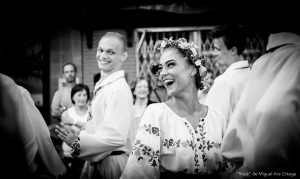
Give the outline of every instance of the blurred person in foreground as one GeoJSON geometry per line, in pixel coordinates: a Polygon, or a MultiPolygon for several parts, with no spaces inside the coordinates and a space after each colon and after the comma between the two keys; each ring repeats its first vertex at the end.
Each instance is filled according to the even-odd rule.
{"type": "MultiPolygon", "coordinates": [[[[9,122],[5,118],[1,118],[1,122],[5,122],[6,129],[9,130],[10,124],[14,124],[14,134],[9,134],[5,137],[12,137],[11,140],[17,137],[16,139],[20,140],[22,146],[20,150],[25,156],[25,163],[27,178],[60,178],[64,176],[66,172],[65,166],[55,149],[53,144],[50,138],[50,134],[47,126],[41,114],[35,105],[34,102],[29,93],[26,89],[18,85],[8,76],[0,74],[1,99],[1,103],[7,102],[14,111],[5,110],[8,108],[1,108],[6,115],[11,115],[9,122]]],[[[15,169],[14,173],[12,175],[8,174],[6,175],[13,176],[18,172],[22,175],[24,167],[24,159],[22,156],[19,163],[19,157],[16,162],[16,164],[9,166],[15,169]],[[19,169],[19,165],[20,163],[20,171],[19,169]]],[[[9,152],[15,151],[17,149],[12,149],[7,153],[2,153],[5,155],[11,154],[9,152]]],[[[1,146],[4,147],[17,147],[13,145],[11,146],[1,146]]],[[[11,155],[17,156],[20,154],[18,153],[11,155]]]]}
{"type": "Polygon", "coordinates": [[[278,172],[282,176],[289,177],[299,175],[300,168],[298,164],[300,160],[300,98],[300,43],[299,28],[277,24],[275,25],[270,25],[264,28],[269,33],[266,49],[266,53],[255,61],[252,67],[247,84],[229,124],[222,146],[222,154],[229,160],[235,163],[238,169],[236,173],[232,177],[242,178],[244,173],[263,172],[271,172],[272,176],[276,176],[274,172],[278,172]]]}

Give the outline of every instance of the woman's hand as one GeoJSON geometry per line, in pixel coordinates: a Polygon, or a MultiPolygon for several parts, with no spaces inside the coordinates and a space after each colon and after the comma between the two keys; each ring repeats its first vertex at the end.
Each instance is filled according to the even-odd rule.
{"type": "Polygon", "coordinates": [[[57,132],[57,136],[64,141],[67,145],[71,147],[71,145],[76,138],[78,137],[79,133],[70,126],[68,125],[63,124],[65,123],[60,123],[60,127],[59,125],[56,125],[56,127],[55,131],[57,132]]]}

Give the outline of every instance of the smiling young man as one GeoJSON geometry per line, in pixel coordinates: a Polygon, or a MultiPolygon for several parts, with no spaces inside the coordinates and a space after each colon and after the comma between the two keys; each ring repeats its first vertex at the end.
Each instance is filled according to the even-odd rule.
{"type": "Polygon", "coordinates": [[[250,70],[248,61],[244,60],[242,54],[246,46],[246,36],[243,30],[238,26],[232,26],[220,26],[215,28],[211,33],[215,50],[219,63],[228,66],[228,67],[224,73],[216,78],[212,86],[207,95],[205,102],[208,106],[216,108],[222,112],[225,118],[226,126],[228,125],[229,121],[242,92],[247,81],[250,70]]]}
{"type": "Polygon", "coordinates": [[[96,83],[94,91],[94,97],[91,103],[91,118],[88,122],[85,130],[81,130],[79,134],[74,133],[66,126],[57,126],[58,136],[73,148],[71,155],[74,157],[78,157],[86,161],[81,177],[84,178],[103,178],[112,179],[119,178],[124,168],[128,158],[128,154],[131,152],[133,136],[132,132],[133,128],[133,102],[131,90],[126,81],[124,72],[122,69],[122,63],[126,60],[128,55],[126,49],[126,40],[124,36],[115,32],[108,32],[100,39],[97,51],[96,56],[101,75],[101,79],[96,83]]]}

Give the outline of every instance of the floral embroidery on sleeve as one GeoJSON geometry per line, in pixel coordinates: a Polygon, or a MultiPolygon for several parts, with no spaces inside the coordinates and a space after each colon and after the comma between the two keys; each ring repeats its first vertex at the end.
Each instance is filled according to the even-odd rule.
{"type": "Polygon", "coordinates": [[[144,125],[146,132],[147,132],[151,135],[152,134],[156,136],[159,136],[159,129],[156,127],[151,127],[151,124],[146,125],[145,123],[144,125]]]}
{"type": "Polygon", "coordinates": [[[141,140],[137,140],[133,148],[132,153],[132,154],[136,156],[138,161],[141,161],[146,162],[152,166],[155,167],[159,166],[158,165],[158,161],[160,153],[159,150],[156,150],[156,151],[150,146],[145,145],[141,143],[141,140]]]}

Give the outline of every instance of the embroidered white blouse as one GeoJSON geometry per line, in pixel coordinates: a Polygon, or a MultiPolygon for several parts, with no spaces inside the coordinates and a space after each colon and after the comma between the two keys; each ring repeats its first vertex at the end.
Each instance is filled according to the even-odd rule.
{"type": "Polygon", "coordinates": [[[133,131],[133,99],[131,91],[125,79],[123,70],[115,72],[103,80],[98,82],[95,87],[94,98],[91,103],[92,118],[87,122],[86,129],[80,132],[79,137],[80,153],[78,157],[91,162],[97,162],[105,157],[115,150],[122,151],[126,153],[130,153],[132,146],[133,134],[130,132],[133,131]]]}
{"type": "Polygon", "coordinates": [[[225,127],[223,122],[221,113],[213,109],[209,108],[207,116],[201,119],[196,131],[192,126],[185,118],[180,117],[174,112],[164,103],[156,103],[150,105],[147,107],[141,120],[139,128],[132,151],[130,155],[126,166],[121,178],[125,179],[142,178],[160,178],[160,172],[164,172],[192,174],[207,174],[221,170],[224,165],[222,158],[220,149],[225,127]]]}
{"type": "Polygon", "coordinates": [[[231,116],[240,97],[245,87],[249,74],[250,70],[248,61],[243,61],[239,61],[232,64],[228,67],[224,73],[216,78],[213,85],[209,91],[207,95],[205,100],[205,104],[209,106],[217,109],[221,111],[225,117],[226,123],[226,127],[230,120],[231,116]]]}

